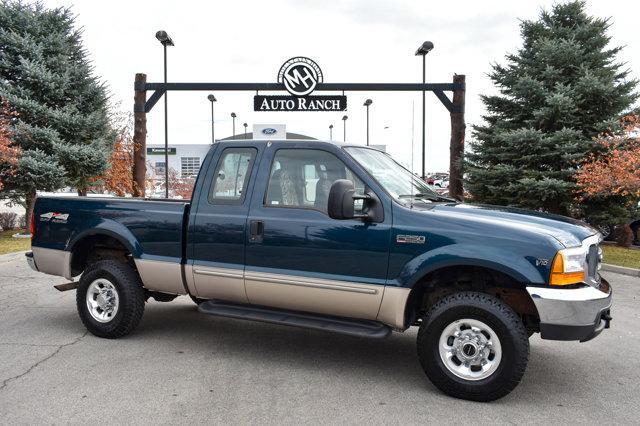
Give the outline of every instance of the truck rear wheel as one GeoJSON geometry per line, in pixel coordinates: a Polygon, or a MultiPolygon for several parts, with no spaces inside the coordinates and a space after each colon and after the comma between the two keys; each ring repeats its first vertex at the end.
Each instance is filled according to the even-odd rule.
{"type": "Polygon", "coordinates": [[[130,266],[125,263],[111,260],[101,260],[88,267],[83,274],[80,280],[76,296],[77,309],[81,320],[87,329],[93,334],[99,337],[110,338],[118,338],[127,335],[139,324],[144,311],[145,293],[138,275],[130,266]]]}
{"type": "Polygon", "coordinates": [[[526,369],[529,352],[529,343],[526,329],[518,316],[511,308],[495,297],[478,292],[462,292],[445,297],[429,310],[422,321],[418,334],[417,345],[419,360],[426,374],[435,386],[445,393],[458,398],[477,401],[491,401],[505,396],[517,386],[526,369]]]}

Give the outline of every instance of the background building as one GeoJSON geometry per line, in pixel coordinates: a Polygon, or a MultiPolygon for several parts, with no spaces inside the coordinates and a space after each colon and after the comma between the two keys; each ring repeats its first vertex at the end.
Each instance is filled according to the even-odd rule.
{"type": "MultiPolygon", "coordinates": [[[[211,143],[194,143],[192,144],[173,144],[169,145],[168,152],[169,168],[175,170],[180,178],[196,177],[203,160],[211,147],[211,143]]],[[[242,133],[217,140],[250,139],[261,139],[282,139],[284,134],[286,139],[316,139],[309,136],[290,132],[286,132],[286,125],[282,124],[253,124],[253,132],[242,133]]],[[[160,182],[164,181],[165,153],[165,149],[164,144],[147,144],[147,175],[155,181],[160,182]]]]}

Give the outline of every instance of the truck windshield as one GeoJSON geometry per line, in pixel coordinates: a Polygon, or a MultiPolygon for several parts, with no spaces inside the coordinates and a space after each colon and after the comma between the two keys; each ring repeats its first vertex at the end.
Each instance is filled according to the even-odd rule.
{"type": "Polygon", "coordinates": [[[394,160],[387,154],[370,148],[348,147],[344,148],[363,168],[367,170],[378,183],[394,198],[402,204],[407,205],[415,201],[433,202],[438,201],[453,201],[445,197],[441,196],[431,189],[427,183],[420,179],[394,160]]]}

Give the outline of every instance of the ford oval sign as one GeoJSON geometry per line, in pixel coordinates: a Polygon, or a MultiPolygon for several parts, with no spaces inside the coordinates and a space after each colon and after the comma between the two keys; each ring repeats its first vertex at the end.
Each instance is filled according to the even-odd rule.
{"type": "Polygon", "coordinates": [[[273,128],[266,128],[262,130],[262,133],[266,135],[272,135],[278,132],[277,131],[277,130],[273,128]]]}

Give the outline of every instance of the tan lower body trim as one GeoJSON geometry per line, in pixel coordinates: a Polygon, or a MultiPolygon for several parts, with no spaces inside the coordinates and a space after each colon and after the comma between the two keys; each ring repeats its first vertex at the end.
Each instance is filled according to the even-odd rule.
{"type": "Polygon", "coordinates": [[[380,286],[322,279],[265,273],[247,272],[245,276],[246,293],[250,303],[260,305],[331,315],[364,319],[375,319],[380,307],[383,287],[380,286]]]}
{"type": "Polygon", "coordinates": [[[389,286],[385,286],[380,309],[376,319],[381,322],[397,329],[405,329],[405,310],[408,297],[412,289],[389,286]]]}
{"type": "Polygon", "coordinates": [[[193,265],[191,264],[186,264],[185,266],[184,264],[185,272],[185,278],[186,284],[189,294],[194,295],[192,296],[197,296],[197,288],[196,290],[193,272],[193,265]]]}
{"type": "Polygon", "coordinates": [[[62,250],[50,249],[38,247],[32,247],[33,257],[38,271],[44,273],[64,277],[70,280],[72,280],[70,263],[71,259],[71,252],[62,250]]]}
{"type": "Polygon", "coordinates": [[[245,287],[243,270],[239,269],[208,267],[197,265],[193,265],[193,279],[197,297],[208,299],[218,299],[242,303],[248,303],[245,287]]]}
{"type": "Polygon", "coordinates": [[[173,294],[186,294],[182,284],[181,265],[177,262],[160,261],[144,259],[135,259],[135,264],[143,283],[144,287],[150,290],[173,294]]]}

